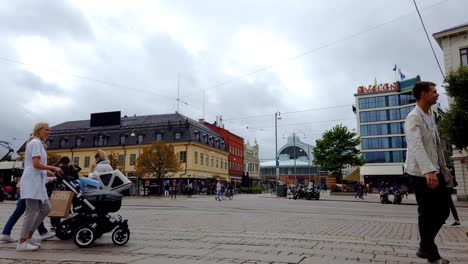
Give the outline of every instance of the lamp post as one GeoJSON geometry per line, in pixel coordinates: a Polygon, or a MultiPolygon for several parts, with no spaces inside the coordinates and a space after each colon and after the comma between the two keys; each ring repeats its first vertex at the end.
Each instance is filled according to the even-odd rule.
{"type": "MultiPolygon", "coordinates": [[[[141,142],[139,138],[135,133],[133,130],[130,135],[131,137],[135,137],[136,135],[136,139],[138,143],[138,156],[137,160],[138,159],[140,158],[140,154],[141,142]]],[[[137,174],[137,195],[140,196],[140,180],[137,174]]]]}
{"type": "Polygon", "coordinates": [[[279,189],[278,191],[279,185],[279,164],[278,151],[277,132],[277,121],[281,119],[280,112],[275,112],[275,153],[277,154],[275,154],[276,180],[276,193],[277,199],[279,196],[279,189]]]}

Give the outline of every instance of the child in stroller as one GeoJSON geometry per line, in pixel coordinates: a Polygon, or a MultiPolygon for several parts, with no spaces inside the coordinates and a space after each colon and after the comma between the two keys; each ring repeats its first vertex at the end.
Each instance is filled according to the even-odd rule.
{"type": "Polygon", "coordinates": [[[56,229],[56,236],[62,240],[74,239],[74,243],[79,247],[83,248],[90,247],[94,244],[95,240],[99,238],[104,234],[113,231],[112,236],[113,243],[120,246],[124,245],[129,241],[130,235],[127,220],[122,219],[121,215],[109,215],[116,212],[120,209],[123,196],[118,192],[129,188],[131,184],[118,170],[100,175],[100,179],[99,185],[85,180],[81,183],[67,176],[62,176],[63,180],[62,182],[64,189],[71,191],[75,194],[72,203],[72,217],[67,218],[58,225],[56,229]],[[116,188],[113,182],[121,184],[120,188],[116,188]],[[103,184],[102,179],[106,180],[103,184]],[[98,188],[101,186],[103,189],[98,188]]]}

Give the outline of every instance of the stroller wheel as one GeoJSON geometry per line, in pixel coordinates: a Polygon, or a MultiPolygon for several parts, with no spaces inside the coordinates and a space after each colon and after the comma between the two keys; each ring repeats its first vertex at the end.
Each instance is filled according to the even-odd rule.
{"type": "Polygon", "coordinates": [[[95,233],[90,227],[80,227],[76,233],[75,232],[74,241],[75,245],[76,245],[81,248],[87,248],[92,246],[93,245],[96,238],[95,233]]]}
{"type": "Polygon", "coordinates": [[[73,230],[76,228],[74,222],[75,222],[74,219],[63,220],[57,227],[56,230],[56,236],[61,240],[67,240],[72,238],[73,236],[73,230]]]}
{"type": "Polygon", "coordinates": [[[129,240],[130,238],[130,230],[127,228],[125,229],[121,227],[120,227],[116,229],[115,229],[112,235],[112,239],[113,243],[119,246],[125,245],[129,240]]]}

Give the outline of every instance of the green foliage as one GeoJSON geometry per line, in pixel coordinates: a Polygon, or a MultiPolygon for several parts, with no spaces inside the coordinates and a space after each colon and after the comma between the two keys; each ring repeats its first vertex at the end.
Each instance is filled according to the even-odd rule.
{"type": "Polygon", "coordinates": [[[240,189],[240,193],[254,194],[258,194],[262,193],[262,188],[260,187],[254,186],[256,187],[241,187],[240,189]]]}
{"type": "Polygon", "coordinates": [[[323,134],[321,139],[316,140],[316,147],[313,149],[314,163],[320,165],[322,169],[330,171],[338,178],[336,179],[340,181],[342,177],[342,169],[344,165],[352,165],[350,166],[362,165],[364,161],[359,151],[356,147],[360,144],[360,140],[357,136],[357,134],[348,130],[348,128],[342,125],[337,125],[323,134]]]}
{"type": "Polygon", "coordinates": [[[462,149],[468,147],[468,73],[468,67],[462,67],[457,70],[450,73],[447,77],[447,81],[450,85],[446,89],[447,93],[453,100],[453,104],[451,104],[449,110],[443,117],[439,125],[439,129],[442,137],[444,139],[449,143],[455,145],[457,148],[462,149]]]}

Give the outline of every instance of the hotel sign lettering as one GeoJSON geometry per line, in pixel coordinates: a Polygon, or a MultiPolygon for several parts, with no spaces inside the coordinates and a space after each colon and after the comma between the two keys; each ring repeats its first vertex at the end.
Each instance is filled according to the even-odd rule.
{"type": "Polygon", "coordinates": [[[372,93],[385,92],[394,91],[398,91],[398,87],[397,87],[396,83],[388,84],[387,82],[386,84],[370,85],[368,87],[364,86],[359,86],[357,90],[358,95],[359,94],[372,93]]]}

